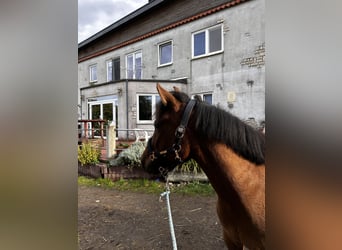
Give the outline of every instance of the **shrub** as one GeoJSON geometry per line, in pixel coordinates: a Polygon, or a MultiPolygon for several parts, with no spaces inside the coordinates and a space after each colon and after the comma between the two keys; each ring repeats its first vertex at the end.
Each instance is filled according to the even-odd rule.
{"type": "Polygon", "coordinates": [[[134,143],[129,147],[120,153],[118,157],[111,161],[110,160],[110,165],[113,166],[122,166],[126,165],[130,167],[141,167],[141,163],[140,159],[145,149],[146,144],[140,141],[134,143]]]}
{"type": "Polygon", "coordinates": [[[176,170],[177,170],[183,173],[192,173],[196,174],[200,172],[202,172],[202,170],[198,164],[194,159],[191,159],[185,162],[180,165],[178,165],[176,170]]]}
{"type": "Polygon", "coordinates": [[[82,145],[80,146],[78,146],[78,160],[81,164],[81,166],[88,164],[94,164],[99,162],[100,151],[89,143],[82,143],[82,145]]]}
{"type": "MultiPolygon", "coordinates": [[[[141,167],[141,163],[140,159],[145,149],[146,145],[146,143],[142,142],[139,141],[134,143],[129,147],[120,153],[118,157],[111,161],[110,162],[110,166],[122,166],[137,167],[141,167]]],[[[195,160],[191,159],[177,166],[177,170],[184,173],[192,173],[196,174],[202,172],[202,170],[195,160]]]]}

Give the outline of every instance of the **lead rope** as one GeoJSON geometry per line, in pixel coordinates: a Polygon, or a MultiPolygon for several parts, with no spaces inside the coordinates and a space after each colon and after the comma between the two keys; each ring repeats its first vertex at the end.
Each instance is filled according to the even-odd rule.
{"type": "Polygon", "coordinates": [[[166,196],[167,206],[169,222],[170,231],[172,240],[173,250],[177,250],[177,246],[176,239],[173,222],[172,218],[170,202],[169,197],[170,192],[169,183],[168,179],[166,177],[166,191],[162,193],[161,192],[160,199],[158,200],[162,201],[162,197],[166,196]]]}

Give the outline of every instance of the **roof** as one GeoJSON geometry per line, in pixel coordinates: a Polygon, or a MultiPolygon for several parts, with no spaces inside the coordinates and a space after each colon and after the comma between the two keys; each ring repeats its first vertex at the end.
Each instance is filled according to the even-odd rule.
{"type": "Polygon", "coordinates": [[[146,4],[140,8],[127,15],[121,19],[117,21],[100,31],[83,41],[78,44],[78,49],[79,49],[85,46],[99,38],[106,34],[127,23],[133,20],[139,16],[148,12],[155,8],[157,5],[170,0],[153,0],[146,4]]]}
{"type": "MultiPolygon", "coordinates": [[[[78,63],[89,59],[109,52],[122,47],[158,34],[185,24],[206,16],[231,7],[250,0],[226,0],[221,4],[217,6],[201,11],[197,13],[181,19],[160,27],[158,27],[140,35],[131,38],[114,44],[109,46],[98,49],[84,55],[79,56],[78,63]]],[[[85,48],[90,44],[95,43],[106,35],[120,29],[131,22],[133,22],[147,14],[154,11],[156,8],[160,7],[167,2],[171,2],[174,0],[153,0],[148,3],[140,8],[104,29],[100,31],[94,35],[80,43],[79,42],[78,49],[79,51],[85,48]]]]}

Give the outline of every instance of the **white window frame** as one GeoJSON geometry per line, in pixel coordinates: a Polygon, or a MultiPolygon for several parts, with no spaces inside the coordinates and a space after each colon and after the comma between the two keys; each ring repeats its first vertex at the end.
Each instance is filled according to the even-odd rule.
{"type": "Polygon", "coordinates": [[[153,117],[156,110],[155,110],[157,102],[157,97],[159,97],[159,94],[137,94],[136,103],[137,103],[136,107],[137,111],[136,117],[138,125],[139,124],[150,124],[154,122],[154,117],[153,117]],[[142,96],[152,96],[152,105],[151,116],[151,120],[140,120],[139,117],[139,109],[140,111],[139,102],[139,97],[142,96]]]}
{"type": "Polygon", "coordinates": [[[98,81],[97,70],[97,64],[93,64],[89,66],[89,82],[96,82],[98,81]],[[95,68],[95,76],[94,75],[92,69],[95,68]],[[95,77],[96,76],[96,79],[95,77]]]}
{"type": "Polygon", "coordinates": [[[162,43],[158,44],[158,67],[167,66],[173,64],[173,41],[171,40],[167,40],[169,41],[166,41],[162,43]],[[161,55],[161,49],[163,45],[169,44],[170,42],[171,50],[171,61],[163,64],[162,65],[160,61],[161,55]]]}
{"type": "Polygon", "coordinates": [[[107,60],[106,63],[106,72],[107,82],[109,82],[113,80],[113,60],[111,59],[109,60],[107,60]],[[109,68],[110,66],[112,70],[111,74],[109,74],[109,68]],[[110,65],[111,63],[111,66],[110,65]]]}
{"type": "Polygon", "coordinates": [[[208,28],[197,31],[193,33],[192,34],[192,59],[194,59],[204,57],[221,53],[224,51],[224,42],[223,29],[223,25],[221,24],[213,26],[212,26],[208,28]],[[220,27],[221,29],[221,49],[213,52],[209,52],[209,33],[210,35],[209,31],[217,28],[220,27]],[[194,53],[195,46],[194,42],[194,36],[197,34],[205,32],[205,53],[200,55],[195,56],[194,53]]]}
{"type": "Polygon", "coordinates": [[[133,78],[131,79],[137,79],[136,76],[136,56],[137,54],[141,54],[141,78],[138,79],[143,79],[142,61],[143,59],[142,50],[139,50],[132,53],[128,54],[127,54],[125,58],[126,58],[126,79],[128,79],[128,60],[127,60],[129,56],[133,56],[133,63],[132,67],[133,73],[133,78]]]}

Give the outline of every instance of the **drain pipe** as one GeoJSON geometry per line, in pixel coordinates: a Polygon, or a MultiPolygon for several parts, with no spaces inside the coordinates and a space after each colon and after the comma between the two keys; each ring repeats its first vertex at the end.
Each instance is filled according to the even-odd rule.
{"type": "Polygon", "coordinates": [[[128,106],[129,108],[128,101],[128,80],[126,77],[126,130],[127,128],[126,134],[126,138],[128,141],[128,135],[129,131],[128,133],[129,125],[129,113],[128,106]]]}

